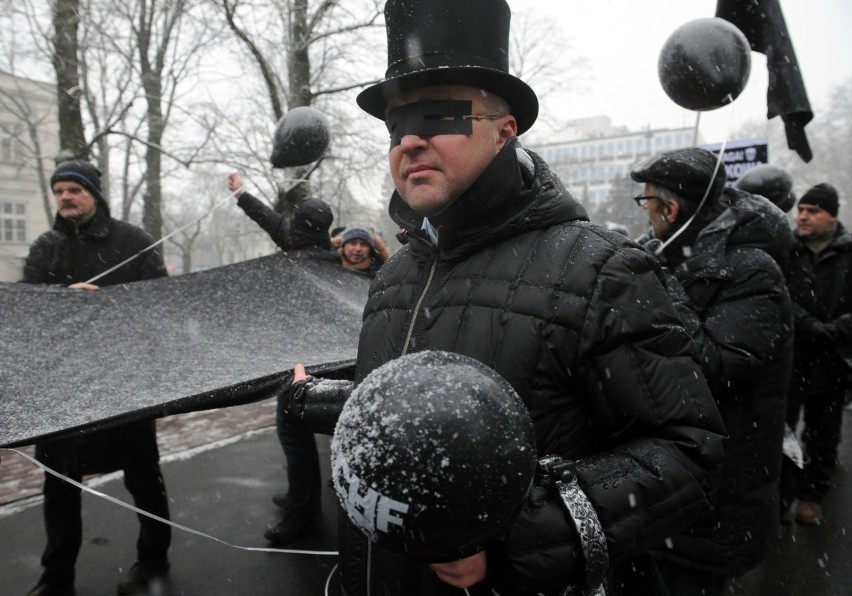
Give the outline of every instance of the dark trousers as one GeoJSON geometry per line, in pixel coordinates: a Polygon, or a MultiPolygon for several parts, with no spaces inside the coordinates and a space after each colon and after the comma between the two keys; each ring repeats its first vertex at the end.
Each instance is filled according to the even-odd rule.
{"type": "MultiPolygon", "coordinates": [[[[41,462],[78,482],[86,474],[123,469],[124,482],[133,499],[135,507],[169,520],[168,502],[159,465],[155,431],[152,420],[107,431],[92,433],[81,439],[64,440],[37,445],[37,457],[41,462]]],[[[81,489],[45,472],[43,511],[47,541],[42,557],[43,572],[41,581],[48,584],[72,585],[75,577],[75,566],[82,541],[81,489]]],[[[139,514],[140,530],[137,541],[137,559],[142,562],[156,563],[166,560],[171,538],[171,528],[167,525],[139,514]]]]}
{"type": "Polygon", "coordinates": [[[830,487],[830,479],[837,465],[843,413],[845,388],[841,387],[824,391],[810,391],[794,385],[788,395],[788,424],[795,430],[800,416],[800,409],[804,409],[804,428],[801,439],[805,460],[804,470],[800,470],[788,462],[784,462],[786,476],[782,483],[788,492],[783,500],[790,502],[792,496],[804,501],[821,502],[830,487]]]}
{"type": "Polygon", "coordinates": [[[280,399],[277,408],[276,423],[278,438],[284,452],[286,461],[288,481],[287,499],[294,513],[299,514],[318,514],[321,508],[321,479],[317,446],[313,433],[287,417],[280,399]]]}
{"type": "Polygon", "coordinates": [[[728,579],[726,576],[684,566],[671,561],[658,559],[649,555],[642,555],[632,560],[621,564],[613,570],[608,593],[617,596],[723,596],[728,579]]]}

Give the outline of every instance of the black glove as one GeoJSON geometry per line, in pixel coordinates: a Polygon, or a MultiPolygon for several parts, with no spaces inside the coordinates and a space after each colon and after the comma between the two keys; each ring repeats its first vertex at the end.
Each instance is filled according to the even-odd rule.
{"type": "Polygon", "coordinates": [[[852,314],[847,313],[829,322],[822,325],[826,337],[833,343],[840,343],[848,340],[852,335],[852,314]]]}
{"type": "Polygon", "coordinates": [[[304,427],[312,432],[330,435],[334,433],[334,428],[341,411],[353,388],[353,382],[345,380],[318,379],[309,375],[303,380],[293,382],[293,377],[291,373],[285,380],[278,394],[278,407],[282,408],[289,420],[304,427]]]}
{"type": "Polygon", "coordinates": [[[502,593],[524,596],[563,590],[569,585],[582,583],[583,565],[582,553],[576,528],[558,494],[553,480],[537,474],[530,493],[521,510],[495,548],[489,549],[489,573],[493,578],[495,587],[502,593]]]}

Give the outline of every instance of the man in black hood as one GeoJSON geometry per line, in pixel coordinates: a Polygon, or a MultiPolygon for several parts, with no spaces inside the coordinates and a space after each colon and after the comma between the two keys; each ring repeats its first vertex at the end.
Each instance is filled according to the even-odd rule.
{"type": "MultiPolygon", "coordinates": [[[[143,251],[153,243],[152,237],[139,228],[112,218],[101,188],[100,171],[87,161],[73,160],[59,164],[50,179],[58,210],[53,228],[36,239],[25,262],[23,282],[66,285],[76,289],[97,290],[99,287],[167,276],[162,256],[155,250],[143,251]],[[134,256],[138,256],[92,284],[87,281],[134,256]]],[[[66,439],[47,441],[36,446],[36,457],[47,466],[79,482],[84,474],[118,470],[124,470],[125,483],[137,507],[165,519],[170,516],[160,467],[154,420],[146,420],[66,439]]],[[[42,557],[43,575],[28,596],[58,596],[74,594],[75,565],[82,539],[81,490],[46,472],[44,486],[44,517],[48,542],[42,557]]],[[[169,569],[167,554],[171,536],[169,526],[140,515],[140,531],[137,543],[138,559],[118,585],[118,594],[131,594],[146,591],[151,583],[162,578],[169,569]]]]}
{"type": "MultiPolygon", "coordinates": [[[[273,495],[272,500],[282,511],[283,517],[277,524],[266,529],[264,536],[273,545],[282,546],[319,532],[317,517],[321,509],[321,477],[318,451],[313,433],[295,421],[287,419],[279,402],[276,419],[277,435],[285,455],[288,481],[288,493],[273,495]]],[[[237,196],[239,207],[264,230],[283,251],[293,258],[305,258],[340,263],[340,258],[332,249],[329,229],[334,218],[330,206],[319,198],[307,198],[297,204],[290,220],[275,211],[245,190],[242,178],[236,172],[228,176],[227,188],[237,196]]]]}
{"type": "Polygon", "coordinates": [[[725,187],[725,169],[714,154],[695,147],[657,154],[633,168],[632,179],[645,184],[643,193],[634,200],[647,211],[656,239],[645,246],[666,265],[669,291],[696,346],[700,363],[729,433],[720,489],[714,501],[715,509],[686,531],[675,534],[650,555],[619,568],[615,589],[626,594],[722,594],[726,580],[754,567],[762,558],[778,526],[778,490],[784,429],[783,413],[792,352],[792,310],[782,271],[792,240],[784,214],[767,199],[725,187]]]}
{"type": "MultiPolygon", "coordinates": [[[[516,137],[532,127],[538,112],[537,96],[528,85],[508,72],[509,7],[504,0],[390,0],[385,7],[389,49],[386,79],[357,96],[360,107],[385,123],[390,137],[389,164],[395,187],[389,209],[407,244],[387,261],[371,286],[358,348],[355,384],[387,362],[410,352],[441,349],[471,357],[494,369],[514,387],[533,419],[538,457],[555,456],[541,462],[542,474],[555,479],[545,490],[533,489],[519,514],[496,534],[461,548],[422,544],[410,534],[404,512],[387,524],[388,512],[377,507],[373,488],[341,475],[334,480],[362,503],[360,515],[390,528],[402,553],[372,543],[344,513],[339,530],[340,577],[347,596],[428,596],[494,592],[506,595],[561,594],[570,589],[600,590],[610,562],[626,559],[692,521],[709,506],[721,452],[722,424],[701,372],[691,357],[689,340],[665,291],[657,262],[621,234],[590,224],[585,212],[537,154],[521,148],[516,137]]],[[[303,379],[299,369],[291,394],[308,410],[328,383],[303,379]]],[[[471,441],[469,465],[476,465],[477,445],[471,441]]],[[[390,424],[406,412],[386,412],[390,424]]],[[[446,525],[459,512],[447,512],[446,525]]]]}

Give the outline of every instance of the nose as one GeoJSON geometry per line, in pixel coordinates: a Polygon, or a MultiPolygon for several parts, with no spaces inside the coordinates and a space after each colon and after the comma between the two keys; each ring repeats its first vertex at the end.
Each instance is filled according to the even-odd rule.
{"type": "Polygon", "coordinates": [[[427,143],[427,138],[414,134],[407,134],[401,137],[399,147],[402,151],[407,152],[423,148],[427,143]]]}

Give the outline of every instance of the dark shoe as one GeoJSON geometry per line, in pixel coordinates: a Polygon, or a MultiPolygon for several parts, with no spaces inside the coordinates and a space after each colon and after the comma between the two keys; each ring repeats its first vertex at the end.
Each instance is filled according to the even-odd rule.
{"type": "Polygon", "coordinates": [[[73,586],[50,584],[44,583],[40,581],[37,585],[28,592],[25,596],[75,596],[75,590],[73,586]]]}
{"type": "Polygon", "coordinates": [[[819,503],[808,501],[800,501],[797,506],[796,511],[796,519],[798,523],[809,525],[820,525],[822,522],[822,509],[819,503]]]}
{"type": "Polygon", "coordinates": [[[167,575],[170,565],[167,560],[159,563],[136,562],[124,576],[119,583],[117,587],[117,594],[121,595],[138,594],[147,594],[152,583],[160,581],[167,575]]]}
{"type": "Polygon", "coordinates": [[[287,544],[317,533],[319,532],[316,516],[312,515],[300,515],[289,513],[276,526],[269,528],[265,531],[264,536],[273,546],[279,546],[287,544]]]}

